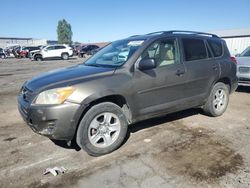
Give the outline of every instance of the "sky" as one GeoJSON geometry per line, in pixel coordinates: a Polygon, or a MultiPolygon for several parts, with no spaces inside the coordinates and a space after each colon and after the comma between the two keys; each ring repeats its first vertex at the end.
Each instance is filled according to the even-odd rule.
{"type": "Polygon", "coordinates": [[[84,42],[96,42],[111,41],[127,37],[132,35],[141,34],[157,31],[170,30],[176,29],[181,30],[210,31],[219,30],[245,28],[250,28],[250,0],[208,0],[204,1],[200,0],[110,0],[40,0],[12,0],[10,1],[6,0],[1,2],[0,16],[1,20],[0,33],[0,37],[27,37],[52,40],[57,40],[56,28],[59,20],[66,19],[71,25],[73,33],[73,41],[84,42]]]}

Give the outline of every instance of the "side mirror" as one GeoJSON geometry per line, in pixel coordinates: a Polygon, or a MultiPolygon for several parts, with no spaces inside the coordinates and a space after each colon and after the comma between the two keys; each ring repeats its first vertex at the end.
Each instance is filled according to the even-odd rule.
{"type": "Polygon", "coordinates": [[[45,49],[43,50],[46,52],[49,50],[45,49]]]}
{"type": "Polygon", "coordinates": [[[156,64],[154,60],[155,59],[142,59],[138,64],[138,69],[142,71],[143,70],[148,70],[156,68],[156,64]]]}

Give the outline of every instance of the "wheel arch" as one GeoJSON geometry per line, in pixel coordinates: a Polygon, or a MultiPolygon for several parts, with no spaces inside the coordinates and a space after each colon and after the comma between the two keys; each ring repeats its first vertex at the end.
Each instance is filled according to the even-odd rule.
{"type": "Polygon", "coordinates": [[[74,137],[76,137],[76,135],[79,125],[80,122],[83,117],[90,108],[98,104],[105,102],[110,102],[115,104],[121,107],[122,111],[123,111],[129,125],[132,121],[132,116],[130,108],[125,97],[119,94],[114,94],[110,95],[108,95],[95,99],[90,100],[92,101],[88,101],[88,104],[82,104],[75,117],[75,132],[74,137]]]}
{"type": "Polygon", "coordinates": [[[231,94],[231,82],[230,78],[226,77],[222,77],[224,78],[221,78],[214,83],[215,84],[219,82],[221,82],[228,86],[229,87],[229,91],[231,94]]]}
{"type": "Polygon", "coordinates": [[[63,52],[62,51],[61,56],[64,54],[67,54],[69,57],[69,53],[67,52],[63,52]]]}

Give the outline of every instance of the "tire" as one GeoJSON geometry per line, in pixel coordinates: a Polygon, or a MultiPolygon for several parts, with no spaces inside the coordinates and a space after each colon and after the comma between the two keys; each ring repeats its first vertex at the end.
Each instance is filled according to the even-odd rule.
{"type": "Polygon", "coordinates": [[[98,156],[110,153],[120,147],[126,137],[128,124],[125,116],[121,108],[115,104],[110,102],[104,102],[91,107],[83,117],[78,127],[76,140],[78,145],[83,149],[90,155],[94,156],[98,156]]]}
{"type": "Polygon", "coordinates": [[[36,56],[35,59],[37,61],[42,61],[44,59],[40,56],[36,56]]]}
{"type": "Polygon", "coordinates": [[[5,55],[1,55],[1,59],[5,59],[7,57],[5,55]]]}
{"type": "Polygon", "coordinates": [[[69,57],[68,53],[63,53],[61,56],[62,59],[64,60],[68,60],[69,58],[69,57]]]}
{"type": "Polygon", "coordinates": [[[213,117],[221,116],[226,110],[229,102],[229,86],[228,86],[221,82],[219,82],[215,84],[212,89],[208,99],[203,108],[203,110],[205,113],[206,114],[213,117]]]}

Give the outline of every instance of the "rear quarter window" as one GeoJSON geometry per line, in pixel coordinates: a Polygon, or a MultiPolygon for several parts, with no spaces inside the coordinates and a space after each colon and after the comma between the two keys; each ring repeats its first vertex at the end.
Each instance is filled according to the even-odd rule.
{"type": "Polygon", "coordinates": [[[204,41],[200,39],[196,39],[184,38],[182,40],[185,57],[185,60],[188,61],[192,61],[196,60],[207,59],[207,57],[208,59],[207,52],[204,41]]]}
{"type": "Polygon", "coordinates": [[[218,57],[222,56],[223,52],[222,42],[218,40],[208,40],[208,43],[211,49],[214,56],[214,57],[218,57]]]}

